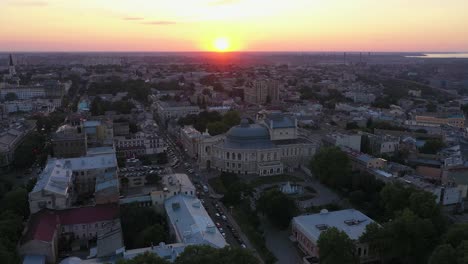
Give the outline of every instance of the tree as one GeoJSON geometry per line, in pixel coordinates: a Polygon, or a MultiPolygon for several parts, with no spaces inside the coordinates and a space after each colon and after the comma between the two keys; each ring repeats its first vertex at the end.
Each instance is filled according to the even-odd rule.
{"type": "Polygon", "coordinates": [[[35,161],[37,157],[41,154],[47,155],[47,152],[44,150],[45,136],[37,132],[32,132],[31,134],[27,135],[23,141],[15,151],[14,156],[13,166],[16,168],[29,168],[35,161]]]}
{"type": "Polygon", "coordinates": [[[159,224],[155,224],[146,228],[142,231],[140,232],[136,241],[136,246],[139,247],[147,247],[151,245],[152,244],[156,245],[160,243],[161,242],[168,242],[168,235],[164,227],[159,224]]]}
{"type": "Polygon", "coordinates": [[[439,245],[434,251],[430,257],[429,260],[429,264],[443,264],[450,263],[454,264],[458,262],[457,261],[456,250],[449,244],[442,244],[444,245],[439,245]]]}
{"type": "Polygon", "coordinates": [[[407,263],[426,263],[429,254],[435,246],[438,238],[436,230],[430,220],[421,218],[408,209],[404,209],[393,221],[385,223],[381,228],[375,225],[366,227],[366,231],[363,235],[360,240],[369,243],[370,248],[384,261],[393,261],[407,263]]]}
{"type": "Polygon", "coordinates": [[[117,264],[170,264],[170,262],[166,260],[161,258],[153,253],[147,252],[144,253],[136,256],[135,258],[127,260],[122,259],[118,261],[117,260],[117,264]]]}
{"type": "Polygon", "coordinates": [[[359,258],[355,253],[356,249],[354,243],[348,236],[345,232],[341,231],[334,227],[333,227],[321,232],[317,244],[319,251],[320,263],[327,264],[350,264],[359,263],[359,258]]]}
{"type": "Polygon", "coordinates": [[[270,95],[267,95],[265,103],[268,104],[270,104],[272,100],[272,99],[270,95]]]}
{"type": "Polygon", "coordinates": [[[195,246],[189,246],[185,248],[184,252],[177,257],[175,264],[217,264],[221,263],[226,264],[236,264],[240,263],[245,264],[257,264],[258,261],[249,250],[237,248],[223,247],[225,248],[218,249],[205,245],[199,245],[195,246]]]}
{"type": "Polygon", "coordinates": [[[460,224],[455,224],[451,226],[450,227],[446,233],[443,238],[444,242],[451,245],[451,246],[455,248],[459,246],[464,240],[468,240],[468,223],[458,223],[460,224]]]}
{"type": "Polygon", "coordinates": [[[138,247],[139,239],[142,235],[144,231],[147,231],[145,235],[147,239],[150,239],[155,230],[146,229],[150,227],[157,224],[163,227],[166,227],[166,218],[151,208],[145,207],[140,207],[136,204],[132,204],[127,206],[122,207],[120,211],[123,230],[124,242],[125,240],[127,248],[133,248],[138,247]]]}
{"type": "Polygon", "coordinates": [[[209,134],[213,136],[225,133],[229,128],[226,124],[220,121],[216,121],[218,122],[208,123],[207,127],[209,134]]]}
{"type": "Polygon", "coordinates": [[[338,187],[346,184],[349,180],[350,168],[350,164],[348,156],[342,151],[336,147],[327,147],[319,149],[319,151],[314,157],[311,162],[310,166],[312,170],[317,176],[319,180],[323,183],[332,187],[338,187]]]}
{"type": "Polygon", "coordinates": [[[229,111],[223,116],[222,121],[225,125],[226,124],[229,128],[234,126],[239,125],[239,124],[241,120],[240,115],[238,111],[231,111],[233,110],[229,111]]]}
{"type": "Polygon", "coordinates": [[[460,264],[467,264],[468,262],[468,240],[464,240],[456,249],[457,263],[460,264]]]}
{"type": "Polygon", "coordinates": [[[18,100],[18,96],[14,93],[8,92],[10,93],[7,93],[4,97],[5,101],[13,101],[18,100]]]}
{"type": "Polygon", "coordinates": [[[275,189],[264,192],[257,202],[257,206],[258,210],[266,214],[273,224],[275,224],[278,228],[283,229],[287,228],[292,218],[297,214],[298,210],[296,205],[294,201],[289,196],[276,189],[275,189]]]}
{"type": "Polygon", "coordinates": [[[26,189],[22,188],[17,188],[5,194],[3,198],[0,202],[0,208],[4,211],[10,211],[24,218],[26,218],[29,214],[29,210],[28,193],[26,189]]]}
{"type": "Polygon", "coordinates": [[[430,154],[437,154],[445,145],[442,140],[438,139],[428,139],[423,146],[419,149],[421,153],[430,154]]]}

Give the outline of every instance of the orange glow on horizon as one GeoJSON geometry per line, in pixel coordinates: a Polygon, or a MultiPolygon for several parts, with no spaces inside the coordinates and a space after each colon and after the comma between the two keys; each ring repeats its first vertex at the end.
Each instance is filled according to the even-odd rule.
{"type": "Polygon", "coordinates": [[[442,3],[438,0],[352,0],[305,0],[283,1],[259,0],[184,0],[164,1],[142,0],[126,1],[104,0],[42,0],[36,1],[16,0],[0,1],[0,9],[4,15],[0,17],[0,25],[13,25],[0,27],[0,51],[212,51],[223,52],[246,51],[442,51],[468,52],[468,17],[465,12],[468,8],[468,0],[447,0],[442,3]],[[431,21],[429,31],[427,21],[431,21]]]}

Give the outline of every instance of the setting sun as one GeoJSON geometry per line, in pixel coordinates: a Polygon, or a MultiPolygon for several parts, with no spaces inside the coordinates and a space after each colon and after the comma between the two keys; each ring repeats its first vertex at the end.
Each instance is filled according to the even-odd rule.
{"type": "Polygon", "coordinates": [[[223,52],[228,50],[230,46],[227,38],[222,37],[220,38],[215,39],[214,44],[214,48],[217,50],[215,51],[223,52]]]}

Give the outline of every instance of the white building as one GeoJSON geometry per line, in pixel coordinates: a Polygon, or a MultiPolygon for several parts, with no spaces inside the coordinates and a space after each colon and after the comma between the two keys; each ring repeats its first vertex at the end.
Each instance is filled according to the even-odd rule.
{"type": "Polygon", "coordinates": [[[199,107],[180,103],[172,102],[157,101],[153,107],[158,116],[161,120],[176,119],[183,117],[190,114],[197,114],[201,111],[199,107]]]}
{"type": "Polygon", "coordinates": [[[45,208],[52,209],[65,209],[70,207],[74,196],[73,187],[73,176],[71,168],[71,163],[70,161],[55,159],[49,159],[46,166],[43,171],[38,177],[37,183],[29,194],[29,203],[31,215],[45,208]]]}
{"type": "Polygon", "coordinates": [[[166,145],[163,139],[157,136],[142,132],[138,132],[129,136],[115,136],[114,141],[117,153],[119,157],[137,157],[143,155],[148,155],[157,154],[166,151],[166,145]]]}
{"type": "Polygon", "coordinates": [[[356,254],[360,257],[361,263],[374,260],[374,258],[369,255],[369,249],[368,245],[360,243],[359,239],[365,231],[366,226],[374,222],[373,220],[359,211],[351,209],[329,212],[324,208],[320,213],[316,214],[304,215],[294,217],[291,224],[292,228],[292,236],[298,243],[299,248],[308,256],[319,257],[319,250],[317,243],[322,232],[330,228],[334,227],[348,235],[348,237],[354,241],[356,245],[356,254]]]}
{"type": "Polygon", "coordinates": [[[167,199],[164,203],[169,222],[169,228],[171,233],[175,238],[178,243],[201,245],[208,245],[217,248],[222,248],[228,245],[215,224],[206,211],[200,200],[196,197],[180,194],[167,199]]]}

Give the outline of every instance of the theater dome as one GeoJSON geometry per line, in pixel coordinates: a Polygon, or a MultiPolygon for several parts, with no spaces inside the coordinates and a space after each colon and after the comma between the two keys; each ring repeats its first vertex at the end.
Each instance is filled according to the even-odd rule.
{"type": "Polygon", "coordinates": [[[243,119],[240,124],[240,125],[232,127],[226,134],[226,147],[231,148],[259,148],[272,147],[273,145],[270,140],[269,132],[267,128],[261,125],[255,124],[249,124],[247,120],[243,119]]]}

